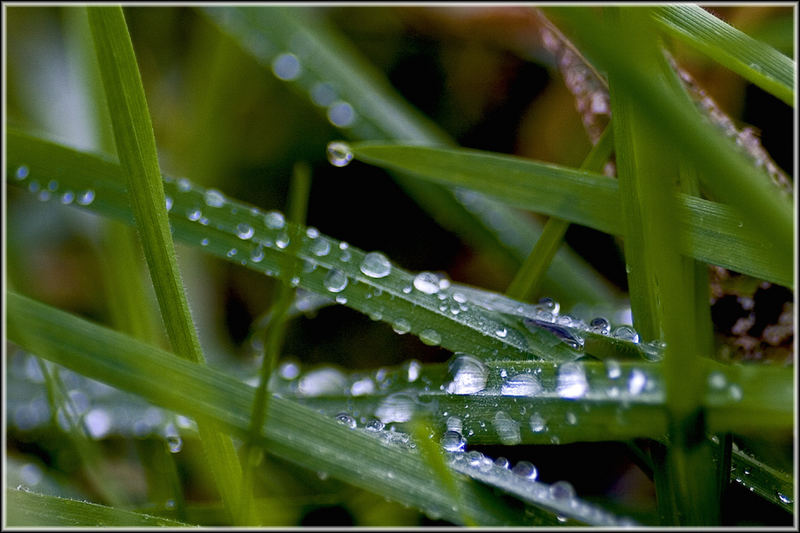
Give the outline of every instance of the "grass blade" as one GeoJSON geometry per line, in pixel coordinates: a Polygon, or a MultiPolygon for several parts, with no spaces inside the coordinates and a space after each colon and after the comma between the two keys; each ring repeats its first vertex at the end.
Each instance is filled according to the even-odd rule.
{"type": "Polygon", "coordinates": [[[188,524],[169,519],[71,499],[34,493],[24,490],[8,488],[6,494],[7,525],[13,527],[49,527],[53,528],[70,527],[174,527],[190,527],[188,524]]]}
{"type": "MultiPolygon", "coordinates": [[[[156,150],[155,141],[142,83],[132,45],[121,7],[88,7],[89,20],[111,117],[117,151],[125,175],[134,216],[169,339],[176,353],[195,362],[204,361],[197,334],[192,321],[179,272],[165,207],[165,199],[156,150]]],[[[231,439],[220,434],[213,428],[202,425],[200,429],[204,445],[214,476],[227,507],[232,510],[241,482],[241,470],[231,439]]]]}
{"type": "MultiPolygon", "coordinates": [[[[380,143],[353,143],[351,147],[356,159],[383,167],[406,170],[421,178],[447,183],[482,191],[509,204],[584,225],[607,233],[625,236],[620,215],[619,185],[617,181],[601,175],[515,157],[468,149],[448,149],[380,143]]],[[[697,259],[775,282],[793,288],[793,263],[783,249],[767,243],[773,237],[760,226],[747,221],[739,209],[679,193],[678,218],[682,236],[681,243],[683,253],[697,259]]]]}
{"type": "Polygon", "coordinates": [[[791,106],[794,106],[795,62],[770,46],[752,38],[721,20],[697,5],[682,4],[674,5],[656,6],[653,11],[653,18],[663,30],[700,51],[791,106]]]}

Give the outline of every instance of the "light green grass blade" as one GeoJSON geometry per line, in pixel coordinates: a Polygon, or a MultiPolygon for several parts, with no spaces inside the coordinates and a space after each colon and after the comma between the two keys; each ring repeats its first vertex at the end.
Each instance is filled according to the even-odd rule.
{"type": "Polygon", "coordinates": [[[768,45],[756,40],[721,20],[697,5],[689,4],[656,6],[653,11],[653,18],[663,30],[686,43],[780,99],[790,106],[794,106],[795,61],[768,45]]]}
{"type": "MultiPolygon", "coordinates": [[[[341,129],[342,134],[355,140],[390,139],[419,142],[429,145],[454,145],[453,140],[398,95],[382,74],[328,24],[309,9],[272,6],[267,8],[240,7],[234,8],[206,8],[201,11],[268,69],[273,70],[273,63],[281,54],[293,53],[301,65],[299,75],[287,83],[305,99],[310,98],[315,108],[324,113],[338,105],[352,106],[356,117],[353,123],[341,129]],[[322,106],[312,95],[320,86],[334,90],[334,101],[322,106]]],[[[516,265],[527,257],[542,228],[539,223],[482,195],[420,182],[407,174],[394,173],[396,180],[437,222],[460,236],[464,241],[483,249],[492,249],[516,265]]],[[[567,303],[603,303],[619,298],[617,291],[576,254],[565,248],[556,255],[553,268],[547,272],[548,290],[567,303]]]]}
{"type": "MultiPolygon", "coordinates": [[[[143,246],[151,278],[170,342],[175,352],[181,356],[196,362],[204,361],[198,338],[190,313],[179,272],[165,207],[165,201],[154,136],[141,79],[134,52],[121,7],[91,7],[87,10],[112,123],[117,151],[125,176],[137,229],[143,246]]],[[[220,434],[212,427],[201,424],[200,429],[204,448],[217,485],[228,508],[232,510],[241,484],[241,470],[231,438],[220,434]]]]}
{"type": "MultiPolygon", "coordinates": [[[[254,392],[251,387],[216,370],[175,357],[167,352],[9,291],[6,296],[9,321],[8,338],[23,347],[82,374],[139,395],[154,403],[202,420],[209,420],[240,438],[248,435],[250,413],[254,392]]],[[[389,443],[391,432],[371,432],[365,429],[354,429],[280,396],[274,396],[270,402],[268,420],[259,443],[270,453],[311,469],[324,472],[344,481],[456,523],[462,519],[456,503],[429,480],[433,473],[418,453],[408,446],[389,443]]],[[[573,508],[568,501],[554,501],[535,486],[526,485],[519,479],[510,482],[507,477],[498,481],[544,510],[528,515],[493,496],[490,489],[460,476],[454,476],[463,503],[462,510],[482,525],[550,525],[555,523],[555,512],[589,524],[620,525],[617,518],[577,499],[573,508]]],[[[477,469],[469,470],[463,464],[459,471],[468,471],[472,477],[488,482],[477,469]]]]}
{"type": "MultiPolygon", "coordinates": [[[[587,226],[607,233],[624,236],[624,228],[620,214],[619,183],[602,175],[495,153],[466,149],[449,149],[378,143],[355,143],[350,146],[356,159],[383,167],[409,171],[422,178],[482,191],[506,203],[587,226]]],[[[763,227],[748,221],[736,208],[687,195],[679,194],[678,216],[680,224],[682,252],[688,256],[793,288],[793,261],[781,250],[767,243],[772,237],[763,227]]]]}
{"type": "Polygon", "coordinates": [[[88,502],[41,494],[19,489],[7,488],[5,505],[7,525],[13,527],[49,527],[53,528],[66,527],[170,527],[175,528],[192,526],[185,523],[161,517],[129,511],[88,502]]]}
{"type": "Polygon", "coordinates": [[[779,188],[763,178],[763,173],[752,166],[743,152],[731,140],[724,137],[684,98],[658,79],[647,76],[629,58],[629,52],[637,45],[627,36],[610,34],[605,26],[597,23],[596,15],[583,8],[554,8],[547,9],[569,23],[570,27],[581,34],[578,43],[591,43],[593,58],[599,66],[615,77],[627,93],[636,95],[638,105],[653,124],[661,142],[671,145],[697,168],[700,181],[715,198],[738,209],[745,223],[757,228],[785,264],[791,262],[794,255],[793,208],[792,199],[781,192],[779,188]]]}

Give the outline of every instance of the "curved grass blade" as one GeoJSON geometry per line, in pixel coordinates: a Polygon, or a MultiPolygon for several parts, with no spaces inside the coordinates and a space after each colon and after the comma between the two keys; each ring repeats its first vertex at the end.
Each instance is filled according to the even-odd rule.
{"type": "MultiPolygon", "coordinates": [[[[175,353],[196,362],[205,362],[190,313],[179,271],[165,207],[165,200],[152,125],[141,79],[122,8],[118,7],[89,7],[87,11],[112,123],[117,151],[125,175],[131,205],[166,330],[175,353]]],[[[241,484],[241,468],[230,438],[217,432],[214,427],[202,424],[199,429],[204,450],[208,457],[212,473],[226,505],[232,514],[241,484]]]]}
{"type": "Polygon", "coordinates": [[[672,5],[655,6],[653,10],[653,18],[663,30],[686,43],[780,99],[790,106],[794,106],[795,62],[770,46],[754,39],[716,17],[699,6],[691,4],[672,5]]]}
{"type": "MultiPolygon", "coordinates": [[[[241,438],[248,437],[250,413],[254,392],[252,388],[218,371],[175,357],[167,352],[9,291],[7,298],[10,340],[58,364],[121,389],[138,394],[154,403],[198,419],[210,421],[241,438]]],[[[259,442],[270,453],[310,469],[320,471],[364,489],[420,509],[429,514],[458,524],[461,519],[457,504],[434,483],[428,483],[433,473],[425,461],[408,447],[385,441],[389,432],[381,433],[380,437],[365,429],[353,429],[285,398],[274,396],[269,405],[268,423],[263,429],[259,442]]],[[[462,509],[481,525],[521,525],[536,521],[552,522],[545,516],[526,517],[521,510],[510,506],[492,494],[490,490],[461,476],[454,476],[463,504],[462,509]]]]}
{"type": "Polygon", "coordinates": [[[139,513],[87,502],[36,493],[25,490],[7,488],[6,493],[6,518],[8,526],[15,527],[171,527],[188,527],[192,525],[165,518],[139,513]]]}
{"type": "MultiPolygon", "coordinates": [[[[310,98],[314,106],[351,139],[394,139],[446,146],[455,144],[444,132],[400,97],[380,73],[329,25],[305,8],[301,9],[272,6],[268,8],[237,7],[233,8],[204,8],[202,12],[280,79],[284,80],[304,98],[310,98]],[[287,77],[274,70],[279,59],[296,62],[299,68],[297,73],[287,77]],[[332,113],[347,110],[352,119],[345,124],[331,119],[332,113]]],[[[408,174],[394,174],[398,183],[441,224],[474,245],[493,249],[517,264],[527,257],[542,228],[539,223],[482,195],[456,188],[450,189],[412,179],[408,174]]],[[[617,292],[583,260],[566,248],[556,254],[554,267],[547,272],[548,289],[564,301],[597,303],[619,299],[617,292]]]]}
{"type": "MultiPolygon", "coordinates": [[[[616,180],[594,173],[529,160],[518,157],[468,149],[453,149],[366,142],[349,145],[356,159],[383,167],[408,171],[421,178],[482,191],[508,204],[560,218],[608,233],[625,236],[620,217],[619,185],[616,180]]],[[[771,245],[772,236],[762,226],[751,224],[738,210],[726,205],[679,193],[678,215],[681,225],[682,252],[686,255],[789,287],[793,287],[793,267],[784,250],[771,245]]]]}

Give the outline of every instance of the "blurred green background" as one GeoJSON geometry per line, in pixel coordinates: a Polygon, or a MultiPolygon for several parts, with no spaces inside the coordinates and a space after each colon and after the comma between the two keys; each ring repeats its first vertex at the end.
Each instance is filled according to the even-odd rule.
{"type": "MultiPolygon", "coordinates": [[[[325,153],[326,143],[344,137],[316,105],[292,91],[193,7],[127,7],[125,12],[148,99],[162,170],[266,209],[284,209],[293,164],[308,161],[313,173],[307,223],[324,233],[366,250],[379,250],[406,269],[446,272],[452,280],[503,292],[514,273],[505,262],[477,251],[440,227],[381,170],[354,162],[345,170],[329,166],[325,153]]],[[[577,167],[591,147],[571,97],[552,60],[538,45],[529,8],[522,6],[359,7],[342,5],[308,9],[320,11],[391,83],[397,91],[465,147],[519,155],[577,167]]],[[[111,129],[98,133],[91,119],[102,104],[87,93],[85,66],[75,54],[89,38],[83,10],[76,7],[6,6],[6,126],[38,133],[81,149],[102,151],[111,129]]],[[[104,252],[99,238],[101,219],[54,203],[44,210],[35,199],[9,189],[7,211],[8,280],[17,290],[56,306],[108,324],[109,317],[100,265],[104,252]]],[[[178,244],[179,261],[202,344],[210,363],[249,372],[256,367],[250,339],[254,320],[267,310],[277,282],[246,269],[205,256],[198,251],[178,244]]],[[[329,362],[347,369],[373,369],[415,359],[428,362],[448,360],[450,352],[422,344],[416,337],[395,335],[388,325],[372,321],[343,306],[331,306],[291,321],[283,353],[307,366],[329,362]]],[[[261,480],[265,494],[286,496],[288,502],[276,523],[343,525],[428,524],[436,522],[382,499],[271,459],[261,480]]],[[[485,453],[532,460],[540,466],[541,480],[569,479],[589,499],[611,494],[630,506],[655,507],[652,486],[618,443],[602,445],[603,464],[592,458],[602,446],[486,448],[485,453]]],[[[675,46],[676,57],[738,125],[756,126],[766,149],[785,171],[793,170],[793,113],[788,106],[683,46],[675,46]]],[[[92,495],[90,484],[75,467],[75,458],[59,439],[59,427],[43,426],[30,430],[8,423],[8,455],[20,468],[34,464],[64,478],[52,493],[92,495]]],[[[792,57],[794,53],[792,6],[711,6],[714,14],[792,57]]],[[[572,225],[566,241],[622,291],[626,288],[624,261],[614,238],[572,225]]],[[[102,441],[118,476],[125,476],[142,502],[147,500],[145,479],[135,464],[146,459],[146,444],[111,435],[102,441]]],[[[193,461],[201,461],[198,447],[189,442],[175,460],[187,500],[211,500],[207,481],[194,479],[193,461]]],[[[786,516],[753,498],[730,520],[786,520],[786,516]]],[[[28,377],[30,362],[11,347],[6,363],[28,377]]]]}

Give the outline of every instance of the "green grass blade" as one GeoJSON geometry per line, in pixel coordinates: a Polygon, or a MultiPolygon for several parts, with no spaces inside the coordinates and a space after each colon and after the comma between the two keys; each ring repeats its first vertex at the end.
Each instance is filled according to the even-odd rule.
{"type": "Polygon", "coordinates": [[[49,527],[53,528],[74,527],[125,527],[129,528],[150,527],[188,527],[192,525],[169,519],[71,499],[34,493],[24,490],[7,488],[5,505],[7,525],[11,527],[49,527]]]}
{"type": "MultiPolygon", "coordinates": [[[[117,151],[125,175],[134,216],[147,261],[149,270],[170,342],[177,354],[196,362],[204,361],[197,334],[192,321],[179,272],[168,221],[164,194],[151,121],[133,48],[121,7],[88,7],[89,20],[111,117],[117,151]]],[[[205,450],[218,487],[228,508],[232,510],[241,482],[241,469],[231,439],[220,434],[213,428],[202,425],[200,429],[205,450]]]]}
{"type": "MultiPolygon", "coordinates": [[[[479,190],[512,205],[556,217],[612,234],[624,236],[624,229],[620,215],[619,185],[617,181],[601,175],[515,157],[468,149],[447,149],[379,143],[353,143],[351,147],[356,159],[383,167],[407,170],[422,178],[479,190]]],[[[793,263],[783,250],[767,243],[772,238],[760,225],[751,223],[738,210],[726,205],[686,195],[679,194],[678,214],[682,252],[688,256],[793,288],[793,263]]]]}
{"type": "MultiPolygon", "coordinates": [[[[454,145],[453,141],[432,122],[402,99],[379,72],[332,27],[306,9],[276,7],[264,8],[239,7],[235,8],[206,8],[201,11],[267,68],[272,69],[272,62],[280,53],[291,52],[299,59],[302,68],[299,76],[288,83],[306,100],[317,83],[326,84],[334,89],[341,100],[331,103],[351,105],[357,117],[352,124],[340,130],[353,140],[386,139],[420,142],[430,145],[454,145]]],[[[396,181],[438,222],[478,248],[496,250],[516,267],[529,253],[541,230],[539,223],[481,195],[419,182],[407,174],[395,173],[396,181]]],[[[616,291],[583,260],[568,249],[561,249],[555,258],[555,266],[547,272],[548,289],[567,303],[604,303],[619,297],[616,291]]],[[[327,109],[312,100],[314,107],[324,113],[327,109]]]]}
{"type": "MultiPolygon", "coordinates": [[[[167,352],[9,291],[7,298],[9,317],[9,338],[27,349],[41,353],[50,360],[90,377],[139,395],[154,403],[202,420],[210,420],[238,437],[247,437],[249,429],[249,415],[254,393],[251,387],[218,371],[173,356],[167,352]]],[[[458,523],[462,519],[456,503],[429,480],[433,473],[425,461],[408,447],[389,443],[391,432],[374,433],[367,430],[353,430],[337,421],[282,397],[274,396],[270,402],[268,420],[259,443],[270,453],[316,471],[322,471],[351,484],[418,508],[429,514],[458,523]]],[[[459,475],[455,480],[464,505],[462,510],[482,525],[515,525],[556,522],[552,512],[527,517],[519,509],[507,505],[487,488],[459,475]]],[[[592,523],[616,524],[616,518],[584,505],[569,510],[565,502],[549,502],[547,497],[527,495],[528,500],[592,523]]]]}
{"type": "Polygon", "coordinates": [[[768,45],[756,40],[721,20],[697,5],[683,4],[677,5],[656,6],[653,11],[653,17],[663,30],[700,51],[791,106],[794,106],[794,94],[795,64],[793,60],[768,45]]]}
{"type": "Polygon", "coordinates": [[[686,99],[658,79],[646,76],[637,65],[630,60],[629,53],[636,45],[628,36],[611,35],[604,25],[598,24],[594,15],[582,8],[548,8],[548,10],[562,15],[572,28],[580,32],[579,43],[592,43],[592,56],[599,65],[616,78],[628,94],[635,94],[638,106],[653,124],[661,142],[675,147],[682,157],[690,159],[698,171],[699,179],[715,198],[738,209],[746,224],[763,228],[762,233],[783,262],[791,262],[794,253],[793,216],[794,211],[791,198],[781,192],[779,188],[764,178],[762,172],[751,165],[743,151],[709,124],[686,99]]]}

